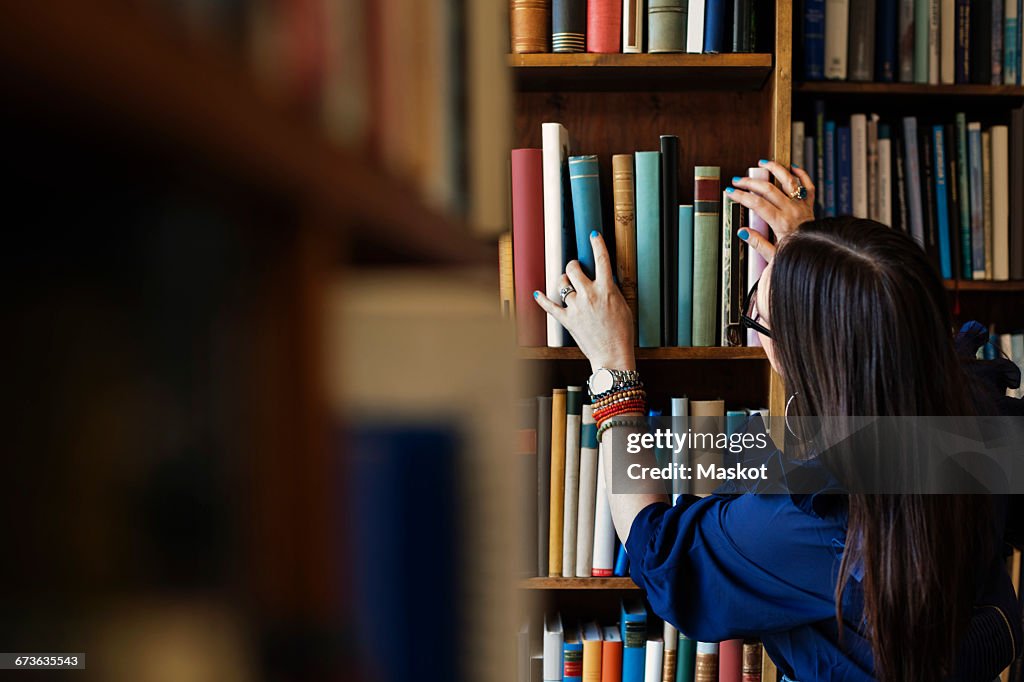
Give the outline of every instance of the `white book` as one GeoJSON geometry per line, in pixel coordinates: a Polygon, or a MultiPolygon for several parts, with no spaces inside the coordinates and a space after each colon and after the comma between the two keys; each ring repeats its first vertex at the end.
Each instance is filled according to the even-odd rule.
{"type": "Polygon", "coordinates": [[[563,667],[562,663],[564,639],[563,625],[560,613],[545,614],[543,642],[543,682],[561,682],[563,678],[563,667]]]}
{"type": "Polygon", "coordinates": [[[825,0],[825,75],[826,79],[847,80],[847,65],[849,10],[849,0],[825,0]]]}
{"type": "MultiPolygon", "coordinates": [[[[574,414],[569,407],[566,414],[566,456],[564,487],[562,560],[562,576],[567,578],[576,577],[576,568],[577,529],[580,479],[581,412],[574,414]]],[[[574,402],[582,408],[582,386],[567,386],[567,407],[574,402]]]]}
{"type": "Polygon", "coordinates": [[[929,20],[928,35],[928,52],[929,58],[928,83],[934,85],[939,83],[940,65],[940,29],[939,25],[940,19],[940,0],[929,0],[928,16],[929,20]]]}
{"type": "Polygon", "coordinates": [[[643,49],[645,18],[644,4],[643,0],[623,0],[623,9],[622,13],[623,31],[622,39],[623,53],[641,53],[643,49]]]}
{"type": "MultiPolygon", "coordinates": [[[[568,192],[563,192],[563,167],[567,164],[570,150],[568,132],[561,123],[542,123],[542,148],[544,207],[545,253],[545,283],[547,296],[556,301],[560,300],[559,293],[560,276],[564,270],[563,255],[563,201],[570,196],[568,192]]],[[[551,316],[547,314],[547,343],[549,347],[560,347],[565,345],[564,328],[551,316]]]]}
{"type": "Polygon", "coordinates": [[[865,114],[854,114],[850,116],[851,140],[851,169],[852,203],[853,215],[858,218],[868,218],[867,159],[867,119],[865,114]]]}
{"type": "Polygon", "coordinates": [[[945,84],[955,84],[955,14],[956,0],[940,0],[940,83],[945,84]]]}
{"type": "Polygon", "coordinates": [[[996,125],[991,128],[992,164],[991,182],[992,188],[992,225],[993,259],[992,275],[994,280],[1007,280],[1009,276],[1009,154],[1008,126],[996,125]]]}
{"type": "MultiPolygon", "coordinates": [[[[671,398],[672,430],[677,433],[686,433],[687,427],[686,420],[689,416],[689,400],[686,396],[681,398],[671,398]]],[[[672,486],[672,501],[674,505],[681,494],[685,494],[689,492],[687,481],[679,479],[673,479],[672,486]]],[[[673,448],[673,463],[684,466],[688,466],[689,450],[685,444],[677,453],[673,448]]]]}
{"type": "Polygon", "coordinates": [[[804,152],[805,124],[803,121],[795,121],[792,123],[791,144],[791,163],[801,168],[805,167],[804,152]]]}
{"type": "Polygon", "coordinates": [[[878,175],[877,179],[878,189],[879,216],[878,221],[892,228],[892,179],[891,175],[892,153],[891,139],[883,138],[878,141],[878,175]]]}
{"type": "Polygon", "coordinates": [[[605,478],[605,466],[604,459],[606,455],[605,449],[599,442],[597,489],[595,507],[594,542],[592,577],[608,577],[613,575],[615,556],[615,532],[610,509],[605,478]]]}
{"type": "Polygon", "coordinates": [[[597,480],[600,473],[598,469],[598,453],[596,437],[596,426],[592,411],[592,405],[587,404],[582,407],[580,446],[580,477],[576,553],[576,577],[591,577],[593,565],[594,535],[594,528],[596,505],[597,480]]]}
{"type": "Polygon", "coordinates": [[[664,647],[664,643],[661,638],[653,637],[649,637],[646,644],[646,653],[644,682],[662,682],[662,674],[664,647]]]}
{"type": "Polygon", "coordinates": [[[689,53],[694,53],[698,54],[703,52],[704,47],[703,43],[705,18],[705,0],[688,0],[687,21],[687,38],[686,51],[689,53]]]}
{"type": "Polygon", "coordinates": [[[804,140],[804,164],[801,166],[810,177],[812,180],[816,177],[815,158],[815,142],[814,138],[810,136],[806,136],[804,140]]]}

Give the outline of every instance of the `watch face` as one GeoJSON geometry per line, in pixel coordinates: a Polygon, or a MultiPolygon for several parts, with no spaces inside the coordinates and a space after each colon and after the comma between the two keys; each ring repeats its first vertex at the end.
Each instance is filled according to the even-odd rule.
{"type": "Polygon", "coordinates": [[[613,386],[614,378],[611,372],[604,368],[600,368],[590,377],[590,392],[595,395],[609,391],[613,386]]]}

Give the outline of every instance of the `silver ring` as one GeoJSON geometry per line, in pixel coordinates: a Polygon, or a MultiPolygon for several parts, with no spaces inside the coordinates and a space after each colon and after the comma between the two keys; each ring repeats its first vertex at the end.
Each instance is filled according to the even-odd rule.
{"type": "Polygon", "coordinates": [[[800,183],[795,190],[789,195],[790,198],[796,200],[803,200],[807,198],[807,191],[805,187],[800,183]]]}
{"type": "Polygon", "coordinates": [[[560,289],[559,293],[563,306],[566,304],[566,299],[569,294],[577,292],[572,285],[570,285],[560,289]]]}

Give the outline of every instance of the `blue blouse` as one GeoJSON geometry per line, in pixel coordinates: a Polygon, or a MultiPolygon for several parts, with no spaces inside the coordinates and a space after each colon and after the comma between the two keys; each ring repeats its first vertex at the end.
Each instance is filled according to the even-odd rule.
{"type": "MultiPolygon", "coordinates": [[[[832,485],[825,476],[820,494],[810,495],[717,492],[709,497],[681,496],[673,507],[659,502],[648,506],[635,517],[626,544],[632,578],[645,593],[654,612],[692,639],[711,642],[742,637],[757,637],[783,673],[800,682],[819,680],[866,682],[874,679],[870,643],[862,634],[862,594],[857,571],[844,593],[842,642],[838,632],[833,594],[846,539],[847,517],[844,498],[832,485]]],[[[979,592],[968,638],[956,656],[957,680],[991,680],[1021,652],[1021,613],[1003,559],[994,551],[988,577],[979,592]]],[[[997,548],[1002,549],[1006,516],[1006,498],[996,498],[997,548]]]]}

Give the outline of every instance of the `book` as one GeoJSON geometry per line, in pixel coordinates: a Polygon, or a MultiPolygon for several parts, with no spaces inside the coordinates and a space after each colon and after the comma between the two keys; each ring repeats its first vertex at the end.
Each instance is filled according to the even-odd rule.
{"type": "Polygon", "coordinates": [[[531,301],[534,291],[544,290],[544,223],[542,149],[513,149],[511,153],[512,217],[514,278],[515,294],[518,313],[516,323],[518,344],[524,346],[542,346],[546,344],[546,315],[540,307],[531,301]]]}
{"type": "Polygon", "coordinates": [[[1018,2],[1011,0],[1004,0],[1004,26],[1002,83],[1006,85],[1019,85],[1019,76],[1021,64],[1021,53],[1020,22],[1018,2]]]}
{"type": "Polygon", "coordinates": [[[954,57],[954,77],[957,84],[971,83],[970,66],[971,52],[970,48],[971,22],[970,0],[956,0],[955,10],[956,14],[954,57]]]}
{"type": "Polygon", "coordinates": [[[727,10],[730,0],[705,0],[704,45],[702,50],[706,53],[720,53],[725,51],[725,29],[727,10]]]}
{"type": "Polygon", "coordinates": [[[914,83],[924,84],[929,82],[929,40],[931,0],[914,0],[914,83]]]}
{"type": "Polygon", "coordinates": [[[619,53],[622,35],[622,14],[623,6],[621,0],[588,0],[587,7],[586,50],[592,53],[619,53]]]}
{"type": "Polygon", "coordinates": [[[1003,59],[1003,42],[1004,32],[1003,28],[1004,12],[1004,2],[1010,2],[1014,0],[991,0],[992,5],[991,12],[991,38],[990,67],[991,77],[990,84],[995,85],[1001,85],[1003,81],[1002,69],[1003,59]]]}
{"type": "MultiPolygon", "coordinates": [[[[990,130],[992,154],[991,166],[992,208],[992,279],[997,280],[1009,280],[1009,249],[1010,245],[1009,234],[1009,128],[1003,125],[994,125],[990,130]]],[[[1018,186],[1018,192],[1022,190],[1018,186]]]]}
{"type": "Polygon", "coordinates": [[[940,0],[940,83],[945,84],[954,84],[956,80],[955,73],[956,61],[955,57],[956,41],[956,0],[940,0]]]}
{"type": "Polygon", "coordinates": [[[899,32],[898,45],[898,78],[899,82],[910,83],[915,82],[915,42],[916,38],[915,15],[915,0],[899,0],[898,28],[899,32]]]}
{"type": "Polygon", "coordinates": [[[911,236],[924,248],[925,246],[924,221],[921,194],[921,176],[919,158],[917,121],[916,117],[908,116],[903,118],[904,165],[906,176],[906,187],[911,236]]]}
{"type": "Polygon", "coordinates": [[[661,266],[660,209],[661,169],[660,152],[635,152],[637,257],[638,263],[644,263],[643,269],[638,267],[637,278],[639,325],[638,346],[643,347],[658,347],[662,341],[661,324],[662,315],[661,286],[661,266]]]}
{"type": "Polygon", "coordinates": [[[760,642],[753,640],[744,640],[742,648],[742,682],[761,682],[762,678],[762,660],[767,657],[763,655],[763,648],[760,642]]]}
{"type": "Polygon", "coordinates": [[[719,676],[719,643],[697,642],[695,661],[694,682],[718,682],[719,676]]]}
{"type": "MultiPolygon", "coordinates": [[[[695,432],[710,432],[719,433],[723,432],[725,412],[725,405],[723,400],[689,400],[688,405],[691,421],[691,426],[695,432]]],[[[722,465],[722,454],[720,450],[713,448],[700,447],[690,447],[690,462],[695,471],[698,466],[722,465]]],[[[691,480],[692,494],[704,496],[712,493],[718,484],[713,480],[704,478],[691,480]]]]}
{"type": "Polygon", "coordinates": [[[645,682],[645,672],[647,633],[647,612],[640,598],[631,598],[623,599],[620,604],[620,632],[623,645],[622,668],[622,682],[645,682]]]}
{"type": "Polygon", "coordinates": [[[693,682],[695,675],[696,652],[697,642],[681,633],[679,633],[678,641],[677,662],[676,675],[675,682],[693,682]]]}
{"type": "Polygon", "coordinates": [[[590,234],[594,231],[603,233],[598,160],[597,155],[585,155],[569,157],[569,166],[576,242],[577,258],[585,274],[591,279],[595,278],[594,257],[590,234]]]}
{"type": "Polygon", "coordinates": [[[644,9],[644,0],[623,0],[622,19],[622,53],[643,53],[644,31],[646,20],[644,9]]]}
{"type": "Polygon", "coordinates": [[[928,83],[934,85],[939,84],[940,72],[940,33],[939,29],[940,13],[940,0],[929,0],[928,13],[928,83]]]}
{"type": "Polygon", "coordinates": [[[824,79],[825,49],[825,0],[805,0],[803,24],[804,42],[804,79],[808,81],[824,79]]]}
{"type": "Polygon", "coordinates": [[[720,168],[716,166],[697,166],[695,170],[694,211],[694,254],[692,340],[693,346],[716,346],[716,322],[717,282],[720,212],[720,168]]]}
{"type": "Polygon", "coordinates": [[[992,76],[992,12],[993,0],[971,0],[969,4],[970,8],[970,33],[969,38],[970,60],[970,82],[985,85],[991,84],[992,76]]]}
{"type": "Polygon", "coordinates": [[[732,248],[734,233],[740,227],[738,219],[734,224],[733,217],[733,203],[729,191],[722,191],[722,225],[720,234],[719,285],[719,302],[718,321],[719,327],[716,333],[722,346],[737,345],[730,343],[729,335],[733,300],[731,294],[731,289],[733,282],[733,252],[732,248]]]}
{"type": "Polygon", "coordinates": [[[686,46],[687,0],[648,0],[648,53],[675,53],[684,52],[686,46]]]}
{"type": "Polygon", "coordinates": [[[563,682],[581,682],[583,665],[583,644],[581,632],[579,626],[575,625],[565,627],[563,646],[563,671],[562,678],[563,682]]]}
{"type": "Polygon", "coordinates": [[[499,235],[498,249],[499,255],[499,286],[500,312],[503,319],[515,319],[515,284],[513,250],[513,238],[510,230],[499,235]]]}
{"type": "Polygon", "coordinates": [[[967,135],[970,217],[971,257],[972,279],[981,279],[985,278],[984,204],[982,147],[981,126],[979,122],[968,122],[967,127],[967,135]]]}
{"type": "Polygon", "coordinates": [[[969,159],[967,126],[965,113],[956,113],[955,119],[956,131],[956,159],[958,176],[956,180],[958,189],[959,221],[960,227],[961,275],[962,279],[973,279],[973,254],[972,237],[973,215],[971,209],[969,159]]]}
{"type": "Polygon", "coordinates": [[[620,154],[612,156],[615,253],[616,279],[628,306],[632,312],[635,333],[638,316],[637,287],[637,250],[633,160],[633,154],[620,154]]]}
{"type": "Polygon", "coordinates": [[[909,234],[910,229],[905,169],[904,164],[905,158],[903,136],[900,125],[892,129],[893,139],[893,151],[895,175],[894,182],[896,197],[894,204],[894,222],[893,227],[909,234]]]}
{"type": "Polygon", "coordinates": [[[602,663],[603,641],[602,631],[596,622],[591,621],[583,624],[581,628],[582,644],[582,669],[581,678],[582,682],[602,682],[602,663]]]}
{"type": "Polygon", "coordinates": [[[693,278],[693,271],[694,207],[690,205],[680,205],[679,208],[678,275],[677,342],[679,346],[692,346],[693,278]]]}
{"type": "Polygon", "coordinates": [[[825,121],[824,146],[825,153],[824,164],[824,188],[825,202],[824,207],[825,215],[829,217],[837,215],[837,210],[836,155],[836,126],[835,121],[825,121]]]}
{"type": "Polygon", "coordinates": [[[667,620],[663,625],[663,662],[661,674],[658,682],[675,682],[677,652],[678,648],[678,633],[675,627],[671,625],[667,620]]]}
{"type": "Polygon", "coordinates": [[[945,123],[944,128],[944,133],[946,148],[946,181],[948,209],[947,213],[948,217],[951,264],[953,276],[959,279],[963,279],[962,266],[961,241],[960,210],[958,175],[955,146],[956,135],[954,123],[945,123]]]}
{"type": "Polygon", "coordinates": [[[537,506],[537,546],[538,576],[549,576],[550,491],[552,397],[542,396],[537,398],[537,506]]]}
{"type": "Polygon", "coordinates": [[[580,53],[585,51],[585,38],[587,15],[587,0],[552,0],[552,51],[556,53],[580,53]]]}
{"type": "Polygon", "coordinates": [[[564,634],[562,620],[560,614],[546,614],[544,619],[543,642],[543,682],[563,682],[563,660],[564,634]]]}
{"type": "Polygon", "coordinates": [[[875,0],[854,0],[849,7],[849,21],[848,56],[847,60],[849,81],[872,81],[875,69],[875,0]]]}
{"type": "MultiPolygon", "coordinates": [[[[534,494],[537,485],[538,463],[537,443],[538,419],[537,407],[535,398],[516,401],[517,426],[515,454],[519,463],[522,491],[534,494]]],[[[521,526],[519,561],[517,574],[523,577],[531,577],[545,574],[537,572],[537,545],[535,540],[537,507],[531,503],[526,507],[526,514],[521,526]]]]}
{"type": "Polygon", "coordinates": [[[899,66],[897,55],[899,14],[900,3],[895,0],[884,0],[877,5],[876,13],[877,23],[876,52],[876,80],[880,82],[895,82],[899,66]]]}
{"type": "Polygon", "coordinates": [[[656,636],[647,638],[645,650],[645,669],[643,682],[661,682],[663,669],[664,643],[661,637],[656,636]]]}
{"type": "Polygon", "coordinates": [[[878,153],[878,173],[877,177],[878,197],[878,221],[890,227],[893,225],[892,186],[893,179],[892,168],[893,159],[892,154],[892,144],[890,128],[887,124],[879,124],[878,153]]]}
{"type": "Polygon", "coordinates": [[[867,120],[866,126],[867,134],[867,165],[866,174],[868,213],[868,217],[873,220],[879,220],[878,180],[879,170],[878,147],[878,134],[879,118],[877,114],[872,114],[867,120]]]}
{"type": "MultiPolygon", "coordinates": [[[[673,428],[679,431],[684,430],[689,413],[689,399],[685,396],[681,398],[671,398],[670,403],[673,428]]],[[[690,487],[687,481],[676,478],[672,482],[672,505],[678,501],[679,496],[689,492],[690,487]]],[[[683,467],[688,464],[689,448],[685,446],[678,450],[673,450],[672,457],[672,462],[683,467]]]]}
{"type": "Polygon", "coordinates": [[[699,54],[704,52],[705,0],[687,0],[688,4],[687,13],[687,35],[686,52],[693,53],[699,54]]]}
{"type": "Polygon", "coordinates": [[[743,658],[743,639],[730,639],[719,642],[719,669],[718,682],[742,682],[743,658]]]}
{"type": "Polygon", "coordinates": [[[859,218],[869,218],[868,204],[867,137],[867,117],[863,114],[853,114],[850,118],[850,145],[852,215],[859,218]]]}
{"type": "Polygon", "coordinates": [[[815,175],[816,197],[816,208],[815,213],[816,217],[826,216],[826,193],[825,146],[826,130],[825,107],[824,101],[819,99],[814,101],[815,129],[815,175]]]}
{"type": "Polygon", "coordinates": [[[598,469],[598,449],[596,433],[596,426],[592,411],[592,404],[582,404],[580,446],[580,466],[579,483],[575,573],[576,577],[591,577],[593,569],[594,536],[597,495],[597,479],[601,473],[598,469]]]}
{"type": "Polygon", "coordinates": [[[662,135],[660,139],[661,151],[661,213],[661,345],[667,347],[677,345],[677,323],[676,318],[678,302],[678,228],[679,138],[673,135],[662,135]]]}
{"type": "Polygon", "coordinates": [[[793,121],[791,125],[791,161],[794,166],[801,168],[805,168],[806,164],[804,157],[805,126],[804,121],[793,121]]]}
{"type": "Polygon", "coordinates": [[[754,0],[733,0],[733,20],[732,43],[732,53],[749,53],[754,51],[756,32],[754,5],[754,0]]]}
{"type": "Polygon", "coordinates": [[[825,79],[847,80],[847,71],[849,11],[849,0],[825,0],[825,79]]]}
{"type": "Polygon", "coordinates": [[[836,184],[837,204],[836,211],[838,215],[853,215],[852,189],[851,132],[849,126],[839,126],[836,131],[836,153],[837,157],[836,172],[836,184]]]}
{"type": "Polygon", "coordinates": [[[553,577],[562,577],[562,554],[565,481],[565,464],[566,410],[567,390],[555,388],[552,392],[551,429],[550,507],[549,544],[549,557],[548,576],[553,577]]]}
{"type": "Polygon", "coordinates": [[[925,250],[929,259],[938,271],[940,266],[940,258],[935,210],[936,202],[934,191],[933,162],[933,140],[931,131],[925,126],[920,126],[919,131],[919,147],[920,155],[919,166],[921,174],[922,211],[925,240],[925,250]]]}
{"type": "Polygon", "coordinates": [[[605,626],[602,631],[601,682],[622,682],[622,665],[623,645],[621,633],[618,627],[612,626],[605,626]]]}
{"type": "Polygon", "coordinates": [[[948,279],[953,277],[951,249],[946,168],[946,147],[944,126],[935,124],[932,128],[933,139],[932,144],[934,158],[933,167],[933,176],[935,185],[936,213],[940,266],[941,277],[948,279]]]}
{"type": "Polygon", "coordinates": [[[992,174],[992,153],[991,134],[990,130],[984,130],[982,134],[982,188],[984,244],[984,279],[992,279],[993,271],[993,211],[992,174]]]}
{"type": "Polygon", "coordinates": [[[617,577],[625,577],[629,576],[629,563],[628,556],[623,545],[616,541],[614,575],[617,577]]]}
{"type": "MultiPolygon", "coordinates": [[[[558,122],[542,123],[542,142],[544,205],[544,246],[546,295],[553,300],[559,301],[560,277],[567,263],[575,257],[575,229],[568,171],[569,141],[567,129],[558,122]]],[[[558,347],[567,345],[569,333],[551,316],[547,316],[547,346],[558,347]]]]}
{"type": "MultiPolygon", "coordinates": [[[[1010,279],[1024,279],[1024,197],[1020,191],[1010,192],[1010,215],[1009,248],[1010,256],[1009,273],[1010,279]]],[[[1018,106],[1011,111],[1010,135],[1010,186],[1019,187],[1024,183],[1024,106],[1018,106]]]]}
{"type": "MultiPolygon", "coordinates": [[[[532,656],[530,636],[530,625],[527,619],[521,625],[517,635],[516,672],[516,676],[517,682],[531,682],[531,676],[532,656]]],[[[541,673],[544,671],[541,666],[541,673]]]]}
{"type": "Polygon", "coordinates": [[[596,491],[592,577],[608,577],[612,575],[614,567],[615,530],[613,525],[604,475],[604,450],[598,442],[598,470],[596,491]]]}
{"type": "Polygon", "coordinates": [[[743,312],[743,304],[746,294],[747,252],[738,236],[739,229],[745,226],[745,211],[742,205],[732,200],[729,193],[724,192],[722,207],[723,222],[721,250],[721,293],[720,326],[719,335],[722,346],[742,346],[746,340],[740,318],[743,312]]]}
{"type": "MultiPolygon", "coordinates": [[[[816,157],[815,153],[816,147],[816,138],[809,136],[805,136],[804,143],[804,156],[806,165],[805,170],[811,178],[817,177],[816,157]]],[[[817,203],[814,208],[817,213],[817,203]]]]}
{"type": "Polygon", "coordinates": [[[565,455],[562,561],[562,577],[576,577],[577,526],[579,509],[581,438],[581,427],[583,400],[582,386],[568,386],[566,394],[565,455]]]}
{"type": "Polygon", "coordinates": [[[550,21],[550,0],[511,0],[511,8],[510,29],[513,53],[547,53],[550,21]]]}

